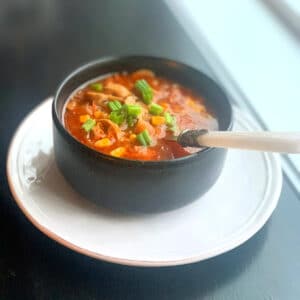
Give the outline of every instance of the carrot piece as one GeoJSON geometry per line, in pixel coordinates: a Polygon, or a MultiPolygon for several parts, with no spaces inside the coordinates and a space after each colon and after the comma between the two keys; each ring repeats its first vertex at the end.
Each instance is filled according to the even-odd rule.
{"type": "Polygon", "coordinates": [[[135,142],[136,140],[136,134],[131,134],[130,137],[129,137],[131,142],[135,142]]]}
{"type": "Polygon", "coordinates": [[[101,118],[101,117],[103,114],[101,111],[97,110],[94,112],[95,119],[96,118],[101,118]]]}
{"type": "Polygon", "coordinates": [[[85,123],[89,118],[90,120],[90,115],[86,114],[87,115],[80,115],[79,119],[80,123],[85,123]]]}
{"type": "Polygon", "coordinates": [[[153,116],[152,115],[151,120],[152,125],[156,126],[163,125],[165,122],[165,118],[161,116],[153,116]]]}
{"type": "Polygon", "coordinates": [[[160,103],[158,104],[160,105],[165,109],[167,109],[169,106],[169,104],[165,102],[160,103]]]}

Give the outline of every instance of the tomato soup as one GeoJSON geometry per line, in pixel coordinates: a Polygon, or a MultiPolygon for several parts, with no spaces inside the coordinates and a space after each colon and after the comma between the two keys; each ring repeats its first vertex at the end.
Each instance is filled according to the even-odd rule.
{"type": "Polygon", "coordinates": [[[204,104],[204,99],[190,90],[177,83],[155,75],[151,70],[142,69],[131,73],[116,73],[102,79],[91,82],[74,92],[66,104],[64,112],[64,125],[71,135],[84,144],[102,153],[116,157],[127,159],[142,160],[170,160],[188,155],[200,149],[184,148],[170,139],[185,129],[203,129],[214,130],[218,129],[218,123],[216,119],[204,104]]]}

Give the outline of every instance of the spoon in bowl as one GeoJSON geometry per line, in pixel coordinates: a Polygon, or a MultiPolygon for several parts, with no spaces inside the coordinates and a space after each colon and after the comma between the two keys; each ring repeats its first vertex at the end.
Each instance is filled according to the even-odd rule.
{"type": "Polygon", "coordinates": [[[300,132],[270,132],[266,131],[250,132],[241,132],[219,131],[210,131],[203,129],[199,129],[195,130],[183,130],[178,136],[173,138],[183,147],[206,147],[229,148],[263,151],[266,152],[295,153],[300,153],[300,132]]]}

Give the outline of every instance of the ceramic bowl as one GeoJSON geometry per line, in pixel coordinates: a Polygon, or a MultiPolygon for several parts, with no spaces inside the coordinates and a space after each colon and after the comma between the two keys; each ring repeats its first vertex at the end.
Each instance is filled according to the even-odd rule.
{"type": "Polygon", "coordinates": [[[218,178],[222,170],[226,154],[226,149],[208,148],[185,157],[163,161],[147,161],[131,160],[112,157],[98,152],[84,145],[68,133],[63,124],[63,112],[65,104],[71,94],[80,86],[91,79],[117,72],[126,71],[130,72],[142,68],[152,69],[158,75],[177,82],[204,97],[206,106],[214,113],[218,121],[220,130],[230,130],[232,122],[232,107],[222,88],[213,80],[203,73],[182,63],[168,59],[144,56],[131,56],[129,57],[113,57],[101,59],[87,64],[77,69],[66,78],[59,87],[54,98],[52,109],[54,138],[54,151],[56,162],[61,172],[74,189],[88,199],[111,209],[121,211],[158,212],[179,208],[197,199],[212,187],[218,178]]]}

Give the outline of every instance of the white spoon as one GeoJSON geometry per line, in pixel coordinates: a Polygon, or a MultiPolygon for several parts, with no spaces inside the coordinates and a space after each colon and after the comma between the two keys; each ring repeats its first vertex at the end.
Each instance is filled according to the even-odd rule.
{"type": "Polygon", "coordinates": [[[199,130],[185,130],[180,133],[176,140],[180,144],[184,147],[207,147],[230,148],[253,150],[268,152],[293,153],[300,153],[300,132],[270,132],[266,131],[254,132],[242,132],[220,131],[209,131],[201,129],[199,130]]]}

